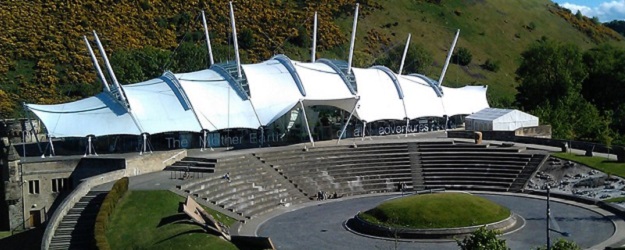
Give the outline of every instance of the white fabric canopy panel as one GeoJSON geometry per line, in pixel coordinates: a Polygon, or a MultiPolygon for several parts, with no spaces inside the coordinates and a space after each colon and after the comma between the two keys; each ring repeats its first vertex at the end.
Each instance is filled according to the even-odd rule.
{"type": "Polygon", "coordinates": [[[398,79],[402,88],[404,96],[404,100],[408,116],[410,119],[414,119],[424,117],[441,117],[445,114],[445,110],[443,106],[442,100],[427,82],[417,77],[413,76],[403,76],[398,76],[398,79]]]}
{"type": "Polygon", "coordinates": [[[176,131],[193,131],[198,132],[202,129],[191,108],[186,110],[181,102],[172,89],[172,87],[162,79],[157,78],[151,80],[135,84],[122,86],[125,92],[133,114],[144,132],[151,134],[176,131]]]}
{"type": "Polygon", "coordinates": [[[178,84],[173,80],[163,77],[135,84],[123,86],[133,115],[106,93],[101,93],[95,96],[74,102],[54,105],[26,105],[43,121],[51,137],[81,137],[89,135],[99,136],[121,134],[138,135],[144,132],[152,134],[174,131],[200,131],[204,129],[212,131],[234,128],[256,129],[270,124],[287,113],[302,100],[305,106],[325,105],[351,111],[358,102],[354,116],[364,121],[416,119],[422,117],[437,117],[470,114],[489,107],[486,98],[487,87],[481,86],[468,86],[461,88],[443,87],[444,97],[438,97],[433,89],[421,78],[412,76],[388,75],[384,70],[377,68],[362,69],[353,68],[359,94],[353,95],[339,74],[326,64],[316,63],[292,62],[296,74],[292,74],[280,61],[273,59],[261,63],[242,66],[248,83],[251,99],[246,100],[218,73],[209,69],[195,72],[175,74],[178,84]],[[293,76],[298,74],[306,96],[302,95],[293,76]],[[398,86],[402,91],[404,99],[400,98],[398,86]],[[397,87],[393,81],[392,76],[398,79],[397,87]]]}
{"type": "Polygon", "coordinates": [[[443,86],[443,103],[447,116],[462,115],[468,115],[489,107],[486,96],[487,86],[467,86],[460,88],[449,88],[443,86]]]}
{"type": "Polygon", "coordinates": [[[285,114],[293,108],[303,97],[289,71],[277,60],[270,60],[261,63],[248,65],[241,65],[244,71],[249,85],[251,98],[252,103],[258,115],[258,119],[260,119],[261,125],[266,126],[285,114]]]}
{"type": "Polygon", "coordinates": [[[242,100],[236,92],[223,77],[212,70],[204,70],[195,72],[180,74],[176,74],[182,87],[187,95],[201,124],[202,128],[211,131],[233,128],[243,128],[258,129],[260,125],[255,115],[251,104],[249,100],[242,100]]]}
{"type": "Polygon", "coordinates": [[[358,93],[360,97],[359,106],[356,110],[356,116],[360,119],[369,122],[380,120],[403,120],[406,116],[403,102],[399,97],[397,89],[389,76],[381,70],[377,69],[366,69],[352,68],[356,79],[358,93]]]}
{"type": "Polygon", "coordinates": [[[293,64],[297,72],[300,77],[306,93],[304,100],[304,104],[307,106],[321,105],[332,106],[351,112],[357,100],[356,96],[351,93],[346,84],[337,72],[336,72],[328,65],[321,63],[306,63],[294,61],[293,64]]]}
{"type": "Polygon", "coordinates": [[[99,136],[117,134],[136,135],[140,135],[141,132],[131,116],[121,105],[116,102],[106,93],[101,93],[95,96],[69,103],[50,105],[45,105],[27,104],[28,109],[35,113],[44,124],[50,137],[58,138],[67,137],[84,137],[90,135],[99,136]]]}

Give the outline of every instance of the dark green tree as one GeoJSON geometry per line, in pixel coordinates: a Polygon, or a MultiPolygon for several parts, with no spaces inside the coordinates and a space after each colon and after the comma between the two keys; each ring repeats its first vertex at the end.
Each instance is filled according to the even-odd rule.
{"type": "Polygon", "coordinates": [[[470,64],[472,60],[472,54],[468,49],[463,47],[459,47],[456,53],[453,54],[452,61],[454,63],[456,63],[462,66],[466,66],[470,64]]]}
{"type": "Polygon", "coordinates": [[[147,46],[143,48],[131,50],[121,50],[114,52],[111,58],[111,63],[117,78],[121,84],[126,84],[144,81],[162,75],[166,68],[172,68],[174,62],[170,59],[171,52],[166,50],[159,49],[151,46],[147,46]]]}
{"type": "Polygon", "coordinates": [[[183,42],[178,48],[173,56],[173,60],[175,61],[175,67],[171,70],[178,73],[197,71],[208,68],[210,66],[208,62],[209,58],[208,51],[205,43],[183,42]]]}
{"type": "Polygon", "coordinates": [[[463,250],[506,250],[510,248],[508,248],[504,239],[498,239],[497,236],[501,234],[499,231],[493,230],[489,230],[484,227],[480,227],[479,229],[475,231],[470,235],[464,238],[462,241],[456,240],[459,247],[463,250]]]}
{"type": "Polygon", "coordinates": [[[625,20],[615,20],[602,24],[610,28],[624,36],[625,36],[625,20]]]}
{"type": "Polygon", "coordinates": [[[521,108],[528,111],[533,110],[539,106],[549,103],[554,104],[563,99],[566,99],[579,93],[583,82],[587,76],[582,59],[582,54],[580,50],[577,46],[566,44],[558,44],[548,40],[542,40],[530,46],[528,50],[524,51],[521,55],[521,64],[516,71],[517,79],[520,83],[517,89],[516,101],[521,108]]]}
{"type": "MultiPolygon", "coordinates": [[[[581,247],[574,242],[572,241],[568,241],[564,239],[560,238],[559,240],[554,243],[551,247],[552,250],[581,250],[581,247]]],[[[548,248],[545,246],[542,247],[540,247],[536,250],[544,250],[548,248]]]]}
{"type": "Polygon", "coordinates": [[[622,94],[625,90],[625,50],[606,44],[587,51],[583,56],[583,60],[589,74],[587,79],[582,84],[582,93],[585,99],[589,101],[597,107],[600,112],[610,112],[612,115],[612,120],[611,129],[615,131],[619,134],[625,132],[625,101],[622,97],[622,94]]]}
{"type": "Polygon", "coordinates": [[[255,44],[255,40],[254,35],[252,30],[248,28],[244,28],[238,36],[239,39],[238,42],[242,49],[246,50],[254,48],[255,44]]]}
{"type": "MultiPolygon", "coordinates": [[[[432,55],[425,49],[421,45],[417,44],[411,44],[408,50],[404,64],[403,74],[415,73],[419,73],[424,74],[428,71],[432,64],[433,60],[432,55]]],[[[374,64],[386,66],[395,71],[398,71],[401,63],[401,59],[403,55],[404,45],[400,45],[398,44],[390,49],[389,51],[383,54],[383,56],[375,60],[374,64]]]]}

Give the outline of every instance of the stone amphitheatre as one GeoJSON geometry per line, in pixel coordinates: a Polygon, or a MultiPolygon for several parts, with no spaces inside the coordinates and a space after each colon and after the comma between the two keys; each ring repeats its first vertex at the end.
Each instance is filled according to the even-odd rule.
{"type": "MultiPolygon", "coordinates": [[[[550,153],[561,149],[554,147],[497,141],[487,141],[477,144],[472,140],[448,137],[443,131],[401,136],[392,136],[345,140],[337,145],[336,141],[320,142],[314,147],[304,144],[276,147],[213,151],[188,150],[177,152],[176,161],[168,161],[163,170],[139,172],[135,169],[130,180],[130,190],[169,190],[184,197],[190,196],[200,204],[234,218],[239,221],[228,229],[232,237],[248,236],[266,238],[277,249],[458,249],[453,234],[455,229],[442,230],[449,237],[405,237],[368,234],[348,226],[348,221],[360,212],[368,210],[387,200],[410,195],[421,195],[433,192],[467,192],[508,208],[516,216],[514,225],[506,226],[503,237],[511,249],[530,249],[546,244],[546,199],[536,180],[529,181],[551,164],[550,153]],[[320,200],[319,193],[326,193],[320,200]]],[[[620,217],[624,210],[616,206],[559,192],[551,198],[551,215],[560,228],[551,232],[552,242],[561,237],[574,241],[583,248],[598,249],[621,246],[625,243],[625,236],[616,232],[625,228],[625,223],[620,217]],[[568,237],[560,235],[557,230],[567,233],[568,237]]],[[[51,218],[45,237],[50,237],[50,249],[85,246],[74,233],[65,234],[63,228],[76,225],[78,219],[72,216],[100,201],[98,194],[110,190],[113,179],[101,181],[82,191],[76,202],[64,201],[65,210],[54,214],[57,218],[51,218]]],[[[83,218],[81,223],[93,223],[93,219],[83,218]]]]}

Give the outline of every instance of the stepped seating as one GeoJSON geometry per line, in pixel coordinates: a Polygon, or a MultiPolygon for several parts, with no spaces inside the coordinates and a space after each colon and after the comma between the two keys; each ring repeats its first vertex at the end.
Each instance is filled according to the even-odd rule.
{"type": "Polygon", "coordinates": [[[264,213],[286,203],[300,203],[316,198],[318,192],[323,191],[329,194],[336,193],[340,196],[396,191],[400,182],[417,190],[438,188],[468,190],[515,191],[522,189],[529,178],[546,159],[547,155],[526,153],[524,148],[504,147],[493,145],[464,144],[451,141],[435,141],[433,142],[408,142],[358,145],[357,147],[347,146],[333,146],[307,149],[261,150],[251,154],[232,155],[217,159],[185,159],[174,166],[183,165],[189,162],[201,162],[207,166],[212,166],[214,173],[204,178],[186,180],[179,188],[183,191],[228,210],[248,218],[264,213]],[[229,173],[230,180],[223,179],[224,173],[229,173]]]}
{"type": "Polygon", "coordinates": [[[95,221],[100,205],[108,192],[91,191],[79,200],[68,212],[63,218],[55,232],[50,244],[49,249],[91,249],[95,248],[94,235],[93,236],[95,221]]]}
{"type": "Polygon", "coordinates": [[[400,182],[408,184],[412,183],[412,173],[408,149],[405,143],[389,143],[383,144],[358,145],[358,147],[340,146],[308,149],[308,151],[296,150],[287,150],[273,153],[257,153],[256,155],[260,160],[269,164],[279,173],[309,197],[316,197],[318,191],[324,191],[328,193],[336,193],[340,195],[354,195],[370,193],[394,191],[400,182]]]}
{"type": "Polygon", "coordinates": [[[300,203],[306,200],[304,195],[299,192],[294,186],[283,178],[269,167],[251,155],[247,154],[215,159],[211,159],[214,163],[214,174],[207,177],[190,180],[178,187],[183,191],[247,218],[251,218],[262,213],[269,211],[281,205],[288,203],[300,203]],[[229,180],[223,177],[229,172],[229,180]]]}
{"type": "Polygon", "coordinates": [[[410,147],[416,151],[413,159],[419,170],[423,182],[419,188],[426,189],[443,188],[448,189],[471,190],[504,191],[517,191],[521,189],[535,170],[540,166],[545,155],[523,153],[524,148],[504,147],[486,145],[464,144],[430,145],[417,144],[410,147]]]}
{"type": "Polygon", "coordinates": [[[215,169],[216,159],[212,159],[195,157],[186,157],[179,161],[178,161],[171,165],[166,167],[165,170],[173,171],[194,172],[214,173],[215,169]]]}

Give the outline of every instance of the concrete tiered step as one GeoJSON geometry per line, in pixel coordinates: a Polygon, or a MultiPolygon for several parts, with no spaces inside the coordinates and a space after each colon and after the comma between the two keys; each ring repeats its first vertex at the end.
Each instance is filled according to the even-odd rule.
{"type": "Polygon", "coordinates": [[[534,154],[533,156],[527,165],[517,177],[517,178],[512,184],[509,191],[513,192],[517,192],[524,188],[526,184],[534,173],[546,162],[550,155],[544,154],[534,154]]]}
{"type": "Polygon", "coordinates": [[[363,144],[356,147],[346,146],[338,146],[318,148],[313,148],[306,151],[298,150],[292,150],[275,153],[258,153],[257,157],[274,168],[278,173],[288,180],[309,197],[315,197],[318,191],[324,191],[328,193],[336,192],[339,196],[395,191],[398,184],[403,183],[410,187],[413,180],[411,170],[411,164],[407,143],[384,143],[382,144],[363,144]]]}
{"type": "Polygon", "coordinates": [[[171,165],[165,168],[165,170],[176,171],[202,172],[213,173],[215,172],[215,165],[217,161],[216,159],[203,158],[197,157],[186,157],[179,161],[178,161],[171,165]]]}
{"type": "Polygon", "coordinates": [[[94,230],[95,220],[101,204],[108,192],[104,191],[91,191],[86,195],[77,203],[74,206],[62,220],[60,224],[54,233],[49,249],[94,249],[95,245],[93,232],[94,230]]]}

